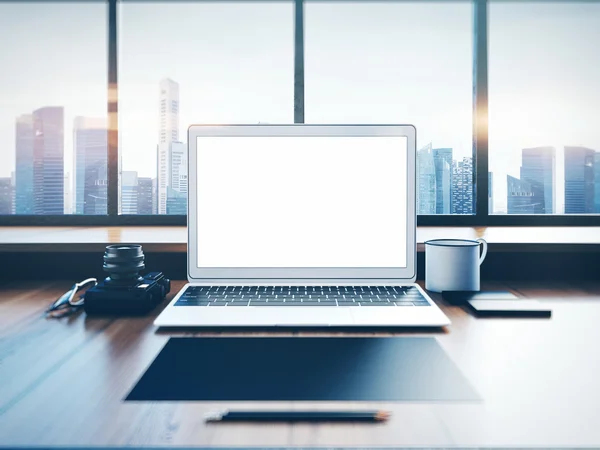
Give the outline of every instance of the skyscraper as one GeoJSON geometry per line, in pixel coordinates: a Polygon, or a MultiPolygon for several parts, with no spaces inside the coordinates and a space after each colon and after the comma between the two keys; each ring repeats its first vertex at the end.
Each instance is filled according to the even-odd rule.
{"type": "Polygon", "coordinates": [[[452,214],[473,214],[473,166],[472,157],[464,157],[462,161],[454,161],[452,169],[452,214]]]}
{"type": "Polygon", "coordinates": [[[0,178],[0,215],[8,215],[12,213],[13,190],[12,181],[10,177],[0,178]]]}
{"type": "Polygon", "coordinates": [[[453,151],[451,148],[432,149],[436,178],[436,214],[451,214],[451,203],[452,173],[453,151]]]}
{"type": "Polygon", "coordinates": [[[12,197],[11,214],[15,215],[16,211],[16,186],[15,173],[13,170],[11,173],[11,177],[12,197]]]}
{"type": "Polygon", "coordinates": [[[514,177],[507,175],[507,214],[534,214],[537,199],[535,197],[531,184],[514,177]]]}
{"type": "Polygon", "coordinates": [[[555,189],[556,191],[555,150],[553,147],[538,147],[536,148],[528,148],[522,150],[521,180],[530,183],[532,191],[536,199],[534,214],[552,214],[556,212],[556,200],[555,189]]]}
{"type": "Polygon", "coordinates": [[[167,214],[172,215],[183,215],[187,214],[187,194],[176,191],[172,188],[168,187],[167,213],[167,214]]]}
{"type": "Polygon", "coordinates": [[[145,178],[142,177],[138,178],[137,207],[137,215],[151,215],[153,212],[153,183],[151,178],[145,178]]]}
{"type": "Polygon", "coordinates": [[[170,177],[167,195],[167,214],[185,215],[187,212],[187,195],[188,191],[187,168],[187,144],[176,142],[171,143],[170,162],[170,177]]]}
{"type": "Polygon", "coordinates": [[[63,107],[44,107],[33,112],[33,128],[34,132],[33,151],[33,199],[33,214],[56,215],[64,215],[64,112],[63,107]]]}
{"type": "Polygon", "coordinates": [[[119,198],[118,205],[118,213],[120,216],[123,212],[122,211],[122,163],[123,148],[121,144],[120,136],[119,135],[118,146],[119,150],[118,155],[118,200],[119,198]]]}
{"type": "Polygon", "coordinates": [[[492,214],[494,212],[493,207],[493,174],[492,172],[488,172],[488,214],[492,214]]]}
{"type": "Polygon", "coordinates": [[[123,171],[121,177],[121,213],[124,215],[138,214],[138,175],[136,171],[123,171]]]}
{"type": "Polygon", "coordinates": [[[15,192],[15,214],[21,214],[30,215],[34,213],[34,196],[33,192],[34,186],[33,141],[34,143],[33,122],[33,117],[30,113],[18,117],[16,121],[16,126],[15,130],[16,134],[16,149],[15,192]]]}
{"type": "Polygon", "coordinates": [[[71,183],[71,176],[69,172],[66,172],[64,176],[64,214],[73,214],[73,199],[71,183]]]}
{"type": "Polygon", "coordinates": [[[594,188],[594,213],[600,213],[600,152],[597,152],[594,156],[594,181],[595,179],[594,188]]]}
{"type": "Polygon", "coordinates": [[[74,150],[74,184],[75,214],[107,214],[107,162],[108,158],[107,143],[107,127],[105,118],[75,117],[74,124],[73,146],[74,150]]]}
{"type": "Polygon", "coordinates": [[[152,178],[152,214],[158,214],[158,182],[157,178],[152,178]]]}
{"type": "Polygon", "coordinates": [[[582,147],[565,147],[564,152],[565,188],[565,214],[582,214],[593,213],[595,210],[595,172],[594,164],[596,152],[594,150],[582,147]]]}
{"type": "Polygon", "coordinates": [[[188,187],[187,182],[187,145],[179,142],[173,142],[171,145],[171,169],[170,186],[178,192],[187,194],[188,187]]]}
{"type": "Polygon", "coordinates": [[[429,143],[417,152],[417,190],[416,194],[417,214],[436,214],[436,170],[432,150],[432,144],[429,143]]]}
{"type": "Polygon", "coordinates": [[[171,171],[171,162],[172,144],[179,142],[179,84],[168,78],[160,81],[159,114],[159,137],[157,151],[157,171],[158,195],[157,204],[158,214],[167,214],[167,188],[170,187],[171,171]]]}

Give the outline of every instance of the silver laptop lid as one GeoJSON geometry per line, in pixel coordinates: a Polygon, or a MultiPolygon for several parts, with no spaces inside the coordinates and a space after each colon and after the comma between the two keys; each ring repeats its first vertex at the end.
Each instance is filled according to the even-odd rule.
{"type": "Polygon", "coordinates": [[[416,166],[416,131],[412,125],[298,125],[193,125],[188,129],[189,173],[188,216],[188,277],[190,282],[331,283],[361,283],[411,282],[415,280],[416,238],[415,178],[416,166]]]}

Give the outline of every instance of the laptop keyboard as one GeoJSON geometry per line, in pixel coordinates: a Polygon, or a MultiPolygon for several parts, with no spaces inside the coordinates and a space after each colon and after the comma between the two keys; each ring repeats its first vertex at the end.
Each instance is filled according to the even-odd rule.
{"type": "Polygon", "coordinates": [[[314,306],[404,306],[408,307],[421,306],[430,306],[429,302],[416,287],[412,286],[189,286],[177,301],[174,306],[228,306],[314,306]]]}

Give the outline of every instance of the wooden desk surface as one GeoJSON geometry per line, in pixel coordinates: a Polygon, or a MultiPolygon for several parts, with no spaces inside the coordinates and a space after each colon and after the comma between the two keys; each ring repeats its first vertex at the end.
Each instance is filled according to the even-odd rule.
{"type": "MultiPolygon", "coordinates": [[[[249,404],[189,402],[125,403],[123,399],[171,335],[158,332],[152,324],[154,316],[130,319],[87,319],[84,314],[59,320],[44,320],[42,312],[49,302],[67,289],[70,282],[38,283],[0,285],[0,446],[297,446],[331,447],[430,446],[600,446],[600,283],[574,286],[548,283],[543,286],[490,284],[483,288],[509,288],[525,296],[543,298],[553,309],[553,319],[475,319],[457,307],[442,306],[454,323],[447,330],[434,334],[442,347],[468,378],[484,400],[476,403],[414,402],[353,404],[349,406],[384,408],[392,411],[392,419],[386,424],[204,424],[203,413],[219,408],[241,406],[299,408],[299,403],[253,405],[249,404]]],[[[278,332],[277,334],[322,335],[327,332],[278,332]]],[[[347,406],[338,404],[303,404],[308,407],[347,406]]],[[[198,335],[240,335],[234,332],[225,333],[205,332],[198,335]]],[[[399,335],[408,333],[369,333],[361,335],[399,335]]],[[[176,282],[174,292],[182,285],[176,282]]]]}

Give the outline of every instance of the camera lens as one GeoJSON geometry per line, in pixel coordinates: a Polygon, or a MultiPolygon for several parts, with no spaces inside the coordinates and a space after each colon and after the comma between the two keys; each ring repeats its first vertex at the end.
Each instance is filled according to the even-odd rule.
{"type": "Polygon", "coordinates": [[[111,245],[106,247],[104,258],[103,270],[109,274],[106,282],[115,282],[121,284],[125,284],[138,282],[141,278],[138,273],[145,268],[144,260],[144,256],[141,245],[111,245]]]}

